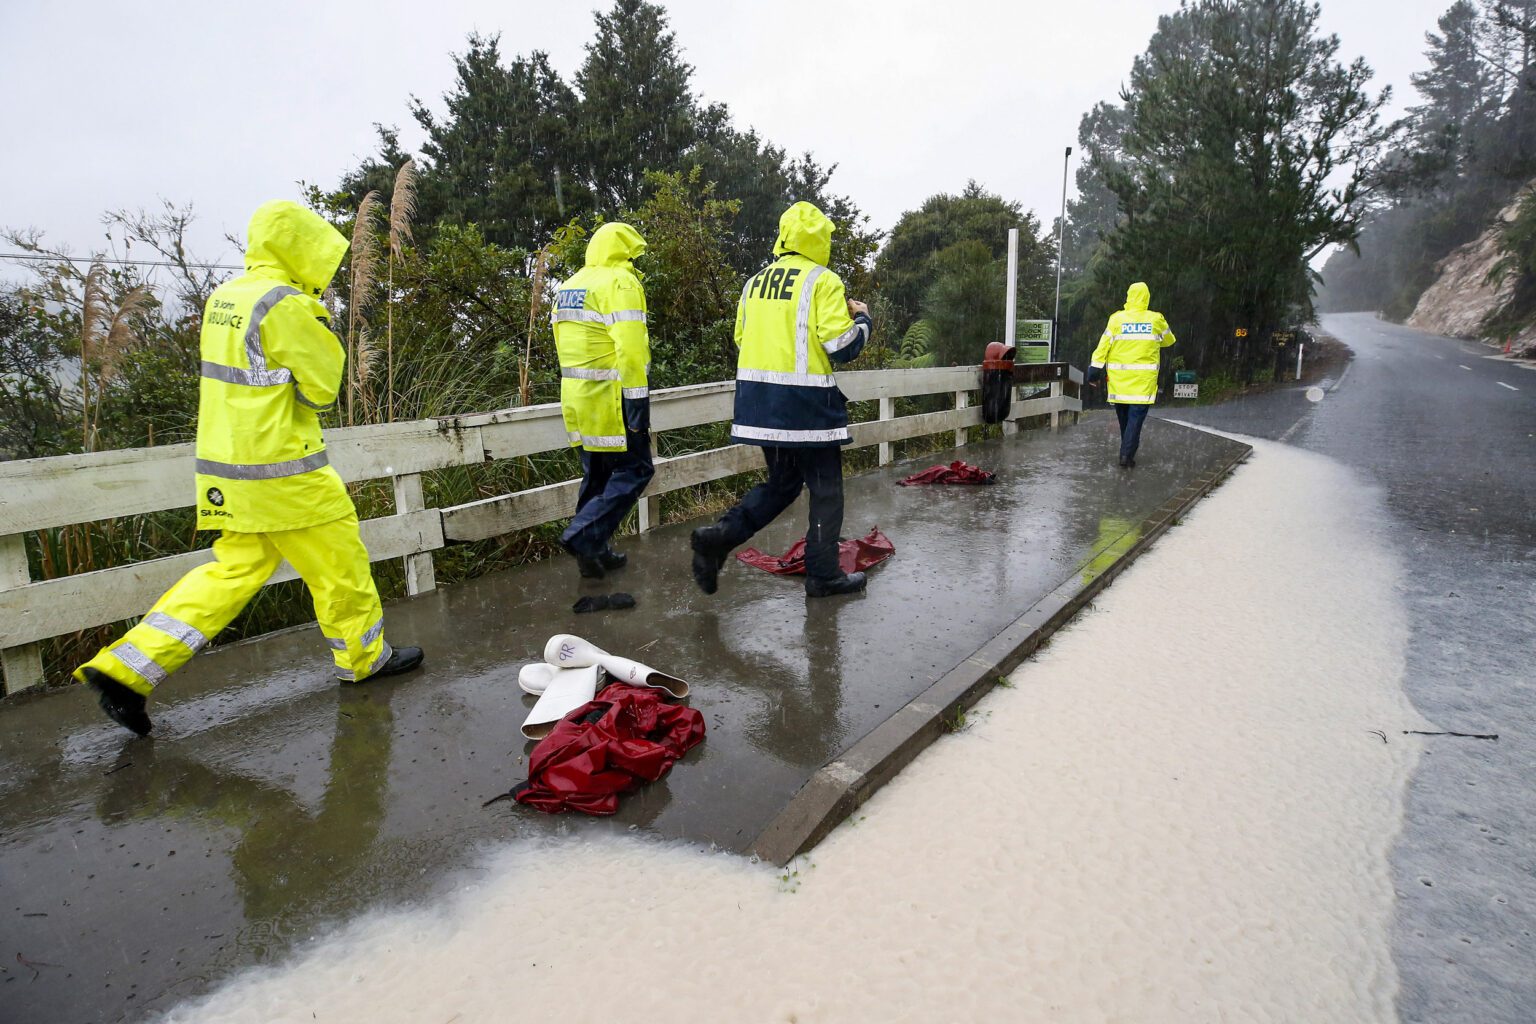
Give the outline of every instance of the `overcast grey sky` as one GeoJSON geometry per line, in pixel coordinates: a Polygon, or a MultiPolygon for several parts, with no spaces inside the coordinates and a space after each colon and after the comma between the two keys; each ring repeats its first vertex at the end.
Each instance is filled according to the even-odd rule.
{"type": "MultiPolygon", "coordinates": [[[[0,226],[41,228],[50,242],[83,254],[101,243],[101,211],[170,201],[193,204],[199,217],[193,240],[198,257],[221,262],[235,257],[223,233],[241,233],[250,210],[269,197],[297,197],[297,180],[329,185],[375,147],[374,122],[399,125],[408,149],[421,139],[405,108],[412,93],[439,107],[452,78],[451,57],[471,30],[501,34],[505,54],[544,50],[567,78],[578,68],[592,31],[592,12],[610,5],[592,0],[468,0],[268,3],[0,0],[0,226]]],[[[1157,23],[1177,0],[1067,0],[1063,2],[780,0],[776,3],[674,0],[665,4],[702,98],[728,103],[739,126],[751,125],[778,144],[840,166],[832,184],[856,199],[882,229],[934,192],[959,190],[970,177],[1033,210],[1048,225],[1060,202],[1062,149],[1075,141],[1078,120],[1096,101],[1113,99],[1157,23]]],[[[1322,26],[1341,37],[1343,57],[1363,56],[1395,93],[1395,108],[1414,101],[1408,75],[1423,67],[1424,34],[1452,0],[1323,0],[1322,26]]]]}

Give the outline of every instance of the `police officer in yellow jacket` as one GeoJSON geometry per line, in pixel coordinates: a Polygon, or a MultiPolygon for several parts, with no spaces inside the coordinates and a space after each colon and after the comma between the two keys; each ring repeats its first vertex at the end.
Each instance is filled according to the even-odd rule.
{"type": "Polygon", "coordinates": [[[782,215],[774,253],[777,259],[747,281],[738,307],[734,338],[739,349],[732,440],[762,448],[769,476],[713,525],[692,532],[693,574],[704,593],[715,593],[720,568],[731,551],[767,525],[797,498],[803,486],[810,491],[809,523],[806,538],[806,593],[813,597],[858,592],[866,586],[863,572],[842,573],[837,556],[843,517],[841,447],[851,442],[845,396],[837,387],[831,364],[854,360],[870,337],[872,326],[865,304],[847,300],[841,279],[827,267],[834,224],[813,204],[798,201],[782,215]]]}
{"type": "Polygon", "coordinates": [[[384,639],[382,611],[350,496],[326,454],[317,413],[336,402],[346,357],[320,300],[349,246],[343,236],[317,214],[291,201],[272,201],[259,207],[250,221],[244,274],[215,289],[205,307],[200,340],[201,372],[196,453],[197,529],[222,531],[212,546],[214,560],[192,569],[158,601],[140,623],[74,673],[97,691],[104,712],[140,736],[152,729],[145,708],[147,695],[212,639],[236,616],[286,558],[309,588],[322,633],[332,651],[337,677],[346,683],[409,671],[424,659],[419,647],[392,648],[384,639]]]}
{"type": "Polygon", "coordinates": [[[606,571],[621,568],[628,558],[612,549],[610,539],[654,475],[649,432],[648,372],[650,361],[645,293],[632,263],[647,247],[639,232],[627,224],[612,222],[599,226],[588,243],[584,268],[559,286],[552,320],[561,369],[561,405],[571,446],[580,448],[584,474],[574,517],[560,539],[563,547],[576,558],[581,576],[600,579],[606,571]]]}
{"type": "Polygon", "coordinates": [[[1094,383],[1107,372],[1107,401],[1114,406],[1121,430],[1120,467],[1133,467],[1143,425],[1149,410],[1156,398],[1161,350],[1174,344],[1176,339],[1162,314],[1148,309],[1150,294],[1146,283],[1136,282],[1129,287],[1124,308],[1112,314],[1091,359],[1087,382],[1094,383]]]}

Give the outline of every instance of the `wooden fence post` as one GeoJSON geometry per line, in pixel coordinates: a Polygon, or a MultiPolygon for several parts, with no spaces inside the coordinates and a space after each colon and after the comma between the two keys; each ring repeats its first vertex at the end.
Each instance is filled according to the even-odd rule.
{"type": "MultiPolygon", "coordinates": [[[[894,398],[884,397],[878,400],[878,419],[882,421],[894,418],[894,398]]],[[[890,464],[892,460],[892,442],[879,442],[878,447],[878,465],[883,466],[890,464]]]]}
{"type": "MultiPolygon", "coordinates": [[[[431,551],[405,555],[404,560],[406,594],[411,596],[435,590],[435,564],[431,551]]],[[[425,508],[422,478],[420,472],[393,477],[394,495],[397,513],[416,512],[425,508]]]]}
{"type": "MultiPolygon", "coordinates": [[[[1051,381],[1049,394],[1054,403],[1058,404],[1065,391],[1060,379],[1051,381]]],[[[1054,407],[1050,415],[1050,430],[1054,432],[1058,430],[1060,419],[1060,412],[1054,407]]]]}
{"type": "MultiPolygon", "coordinates": [[[[642,496],[637,505],[637,532],[645,533],[661,525],[660,495],[648,495],[642,496]]],[[[657,432],[651,432],[651,448],[654,460],[657,451],[658,437],[657,432]]]]}
{"type": "MultiPolygon", "coordinates": [[[[44,683],[40,644],[34,643],[19,647],[0,650],[0,696],[44,683]]],[[[19,534],[0,537],[0,590],[9,590],[24,586],[31,582],[24,537],[19,534]]]]}
{"type": "MultiPolygon", "coordinates": [[[[956,411],[965,410],[968,406],[969,392],[962,390],[957,390],[954,394],[954,407],[956,411]]],[[[968,430],[964,427],[959,427],[954,430],[954,447],[960,447],[966,445],[968,430]]]]}

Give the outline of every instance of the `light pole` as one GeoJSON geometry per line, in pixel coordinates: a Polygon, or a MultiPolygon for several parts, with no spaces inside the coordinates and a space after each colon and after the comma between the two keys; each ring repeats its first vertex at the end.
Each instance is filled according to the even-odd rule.
{"type": "Polygon", "coordinates": [[[1073,147],[1069,146],[1065,149],[1063,169],[1063,181],[1061,215],[1058,221],[1058,252],[1055,309],[1052,322],[1051,361],[1056,361],[1058,349],[1059,323],[1063,247],[1066,218],[1067,185],[1068,167],[1073,147]]]}

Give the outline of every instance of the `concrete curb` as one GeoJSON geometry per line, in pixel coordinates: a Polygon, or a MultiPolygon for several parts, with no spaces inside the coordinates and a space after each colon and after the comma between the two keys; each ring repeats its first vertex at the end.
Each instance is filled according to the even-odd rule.
{"type": "Polygon", "coordinates": [[[1084,584],[1076,573],[1026,611],[1008,627],[815,774],[756,838],[750,850],[755,857],[781,866],[808,851],[946,731],[946,725],[975,704],[1089,602],[1172,525],[1251,454],[1253,447],[1245,445],[1240,452],[1196,479],[1142,521],[1140,539],[1095,578],[1084,584]]]}

